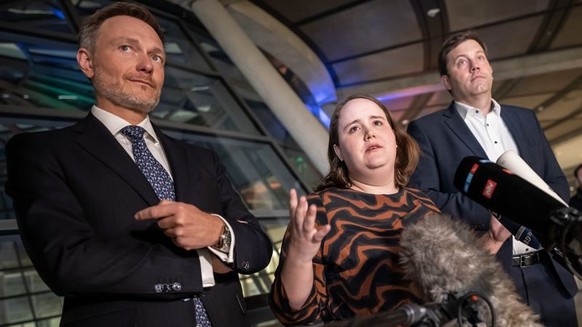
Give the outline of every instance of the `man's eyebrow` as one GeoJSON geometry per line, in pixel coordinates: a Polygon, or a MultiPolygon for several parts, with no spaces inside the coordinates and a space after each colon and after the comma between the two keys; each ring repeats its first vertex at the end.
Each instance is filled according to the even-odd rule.
{"type": "MultiPolygon", "coordinates": [[[[115,42],[127,43],[131,45],[137,45],[140,43],[137,39],[129,37],[123,36],[112,39],[114,43],[115,42]]],[[[152,49],[148,51],[149,53],[160,54],[165,55],[165,51],[163,47],[160,47],[162,48],[156,46],[152,48],[152,49]]]]}

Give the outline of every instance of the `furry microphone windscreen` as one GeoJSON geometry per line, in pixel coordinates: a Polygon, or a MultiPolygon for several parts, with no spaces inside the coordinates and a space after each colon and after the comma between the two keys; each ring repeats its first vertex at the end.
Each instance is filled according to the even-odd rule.
{"type": "MultiPolygon", "coordinates": [[[[495,326],[516,327],[527,327],[542,326],[539,322],[539,317],[525,304],[517,293],[511,279],[496,260],[494,256],[481,247],[477,236],[469,226],[461,221],[452,219],[448,216],[435,214],[427,217],[415,224],[404,229],[401,236],[401,263],[408,279],[417,285],[423,292],[425,296],[425,301],[441,303],[445,301],[450,293],[461,295],[471,292],[477,292],[485,297],[492,305],[495,318],[495,326]]],[[[479,312],[484,315],[492,316],[489,310],[483,307],[479,312]]]]}

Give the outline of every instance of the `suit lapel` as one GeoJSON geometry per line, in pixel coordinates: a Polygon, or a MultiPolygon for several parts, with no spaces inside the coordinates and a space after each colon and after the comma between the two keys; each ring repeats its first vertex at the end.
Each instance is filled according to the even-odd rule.
{"type": "Polygon", "coordinates": [[[203,155],[197,152],[194,148],[190,149],[188,145],[181,141],[178,141],[166,135],[154,125],[154,128],[163,147],[168,160],[174,181],[176,196],[176,200],[182,202],[192,204],[204,211],[213,212],[217,212],[220,205],[216,204],[217,181],[207,170],[210,166],[196,161],[198,155],[203,155]]]}
{"type": "Polygon", "coordinates": [[[519,156],[526,162],[531,165],[532,162],[535,162],[536,158],[534,157],[535,151],[530,151],[529,145],[529,140],[526,134],[528,127],[521,124],[522,122],[514,110],[510,107],[502,106],[501,115],[503,120],[506,125],[518,148],[519,156]]]}
{"type": "Polygon", "coordinates": [[[161,143],[170,166],[171,172],[174,182],[176,200],[183,202],[192,202],[188,200],[188,190],[192,188],[193,184],[189,180],[190,175],[189,171],[190,171],[186,155],[186,153],[177,142],[163,133],[157,126],[153,125],[157,136],[161,143]]]}
{"type": "Polygon", "coordinates": [[[455,108],[454,102],[452,102],[448,108],[448,109],[443,112],[443,120],[445,124],[450,130],[459,140],[461,143],[465,144],[469,151],[473,153],[476,156],[483,158],[487,158],[486,153],[461,117],[455,108]]]}
{"type": "Polygon", "coordinates": [[[122,179],[133,187],[136,192],[150,205],[156,205],[159,201],[153,189],[137,166],[105,126],[97,119],[90,114],[73,127],[73,131],[79,133],[77,141],[81,146],[98,160],[109,167],[122,179]]]}

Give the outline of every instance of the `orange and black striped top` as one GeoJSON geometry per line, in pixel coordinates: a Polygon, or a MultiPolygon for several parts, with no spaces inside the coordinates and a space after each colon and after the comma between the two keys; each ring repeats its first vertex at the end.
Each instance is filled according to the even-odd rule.
{"type": "Polygon", "coordinates": [[[401,188],[398,193],[390,195],[369,194],[349,189],[330,188],[308,196],[309,203],[317,205],[317,223],[321,225],[329,223],[331,227],[313,261],[315,275],[312,290],[304,306],[297,311],[289,307],[280,278],[280,272],[285,260],[288,229],[283,239],[280,263],[276,272],[270,295],[270,305],[276,317],[285,325],[302,325],[322,320],[326,321],[347,319],[357,316],[368,315],[388,311],[410,302],[420,302],[420,294],[412,288],[409,282],[403,279],[403,271],[399,264],[399,239],[402,229],[439,210],[425,194],[415,189],[401,188]]]}

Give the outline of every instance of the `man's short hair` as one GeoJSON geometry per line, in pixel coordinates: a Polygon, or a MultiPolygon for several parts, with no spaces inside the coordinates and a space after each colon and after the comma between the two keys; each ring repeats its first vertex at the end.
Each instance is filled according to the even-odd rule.
{"type": "Polygon", "coordinates": [[[161,40],[163,45],[165,40],[163,32],[156,17],[144,6],[136,3],[118,2],[104,7],[96,11],[91,15],[85,18],[78,34],[79,46],[94,52],[95,41],[98,31],[105,20],[118,16],[129,16],[141,20],[152,27],[161,40]]]}
{"type": "Polygon", "coordinates": [[[441,76],[448,75],[447,62],[447,55],[455,48],[460,44],[465,41],[469,40],[473,40],[477,42],[483,49],[487,56],[487,48],[484,42],[479,38],[474,30],[466,30],[466,31],[455,33],[449,36],[444,42],[439,52],[438,59],[439,72],[441,76]]]}

